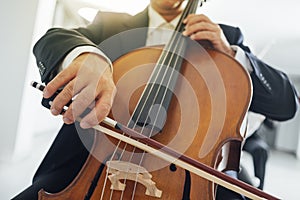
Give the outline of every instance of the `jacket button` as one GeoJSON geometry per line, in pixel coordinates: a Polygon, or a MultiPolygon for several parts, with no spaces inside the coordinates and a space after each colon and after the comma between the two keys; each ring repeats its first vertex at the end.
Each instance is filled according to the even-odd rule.
{"type": "Polygon", "coordinates": [[[44,65],[40,60],[38,63],[38,65],[39,71],[42,76],[45,72],[46,70],[46,69],[44,65]]]}

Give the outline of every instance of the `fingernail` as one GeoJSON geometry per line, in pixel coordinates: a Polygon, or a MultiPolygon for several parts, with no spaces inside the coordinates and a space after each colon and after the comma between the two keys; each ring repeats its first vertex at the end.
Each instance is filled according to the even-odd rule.
{"type": "Polygon", "coordinates": [[[69,118],[64,117],[63,119],[64,123],[69,124],[73,123],[72,122],[69,118]]]}
{"type": "Polygon", "coordinates": [[[85,122],[81,122],[80,125],[81,127],[85,129],[90,128],[91,128],[91,125],[89,123],[85,122]]]}
{"type": "Polygon", "coordinates": [[[53,108],[52,107],[51,112],[53,115],[58,115],[59,113],[60,112],[55,109],[53,108]]]}
{"type": "Polygon", "coordinates": [[[45,88],[43,91],[43,96],[47,98],[48,96],[49,98],[49,93],[47,89],[45,88]]]}

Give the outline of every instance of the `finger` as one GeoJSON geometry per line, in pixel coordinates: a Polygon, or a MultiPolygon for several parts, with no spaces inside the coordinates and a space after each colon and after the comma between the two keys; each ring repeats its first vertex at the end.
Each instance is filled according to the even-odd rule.
{"type": "Polygon", "coordinates": [[[69,108],[64,115],[64,119],[65,123],[73,123],[86,109],[90,104],[95,104],[95,99],[103,92],[101,91],[109,90],[109,88],[114,88],[114,85],[110,68],[103,69],[99,70],[97,66],[96,68],[97,73],[95,73],[95,68],[91,67],[92,66],[80,70],[77,76],[78,76],[75,86],[76,93],[78,90],[78,94],[69,108]]]}
{"type": "Polygon", "coordinates": [[[186,28],[184,32],[183,31],[183,35],[188,36],[198,32],[205,31],[215,32],[219,30],[217,28],[214,24],[203,22],[199,22],[201,23],[196,23],[192,25],[184,27],[186,28]]]}
{"type": "Polygon", "coordinates": [[[96,101],[96,105],[95,106],[90,113],[83,118],[80,124],[81,127],[84,128],[90,128],[100,123],[109,113],[111,109],[114,97],[116,92],[114,91],[116,90],[110,91],[112,90],[107,90],[101,94],[101,97],[96,101]]]}
{"type": "Polygon", "coordinates": [[[67,105],[72,99],[75,94],[74,91],[74,86],[75,78],[74,80],[70,81],[57,96],[56,96],[51,105],[51,109],[50,107],[51,112],[53,115],[57,115],[61,113],[65,105],[67,105]]]}
{"type": "Polygon", "coordinates": [[[66,112],[64,113],[63,118],[64,122],[68,124],[73,123],[79,115],[80,116],[95,100],[95,96],[96,86],[89,85],[81,90],[80,92],[73,101],[72,103],[66,112]]]}
{"type": "Polygon", "coordinates": [[[65,85],[75,77],[77,72],[76,68],[71,66],[62,71],[51,80],[46,86],[43,92],[43,97],[46,98],[50,98],[57,90],[65,85]]]}
{"type": "Polygon", "coordinates": [[[190,35],[190,38],[194,40],[208,40],[214,44],[216,43],[216,34],[210,31],[199,31],[201,32],[192,33],[194,34],[190,35]]]}
{"type": "Polygon", "coordinates": [[[201,14],[191,14],[183,21],[186,24],[190,24],[190,25],[200,22],[214,23],[205,15],[201,14]]]}

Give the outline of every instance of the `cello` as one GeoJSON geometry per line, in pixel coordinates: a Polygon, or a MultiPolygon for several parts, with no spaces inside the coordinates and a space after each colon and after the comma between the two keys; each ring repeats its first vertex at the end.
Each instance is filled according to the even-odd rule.
{"type": "MultiPolygon", "coordinates": [[[[183,30],[183,19],[189,14],[195,12],[199,1],[190,0],[170,41],[166,46],[137,49],[117,59],[114,63],[114,79],[117,84],[118,91],[126,91],[126,93],[118,93],[115,100],[110,117],[122,122],[135,131],[164,145],[162,148],[174,149],[181,154],[213,168],[221,170],[237,170],[242,138],[240,131],[242,121],[247,111],[251,97],[251,84],[248,74],[237,62],[227,55],[212,49],[206,48],[178,34],[183,30]],[[136,77],[142,77],[139,82],[123,84],[136,77]]],[[[167,162],[156,156],[123,141],[106,136],[101,133],[96,133],[92,151],[81,171],[71,184],[62,192],[55,194],[48,194],[42,191],[39,193],[40,199],[189,199],[214,199],[215,193],[215,184],[180,167],[174,162],[167,162]]]]}

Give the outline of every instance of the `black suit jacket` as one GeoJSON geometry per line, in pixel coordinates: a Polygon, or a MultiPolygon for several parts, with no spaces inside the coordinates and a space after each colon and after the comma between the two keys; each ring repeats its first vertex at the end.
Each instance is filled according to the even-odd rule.
{"type": "MultiPolygon", "coordinates": [[[[98,47],[102,50],[113,60],[119,56],[131,50],[145,45],[148,22],[148,9],[145,9],[144,11],[134,16],[123,13],[119,13],[99,12],[94,21],[86,27],[69,30],[60,28],[55,28],[51,29],[38,41],[34,47],[34,54],[37,60],[37,64],[40,72],[42,81],[48,83],[56,73],[57,66],[70,51],[76,47],[84,45],[89,45],[98,47]],[[114,39],[107,42],[107,38],[114,36],[114,39]],[[135,29],[138,31],[129,31],[135,29]]],[[[296,92],[286,74],[271,67],[257,58],[250,50],[247,46],[243,45],[243,36],[239,28],[221,24],[221,27],[227,39],[231,45],[236,45],[242,48],[249,59],[254,71],[250,74],[253,86],[253,98],[251,103],[250,110],[262,114],[271,119],[280,121],[289,119],[293,117],[297,109],[298,101],[296,97],[296,92]]]]}

